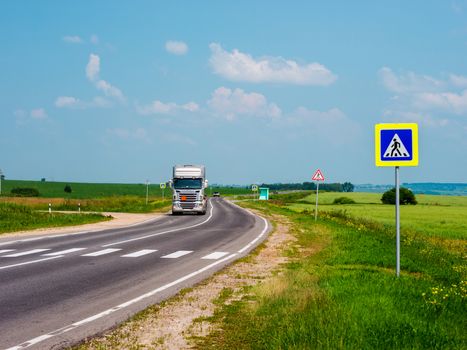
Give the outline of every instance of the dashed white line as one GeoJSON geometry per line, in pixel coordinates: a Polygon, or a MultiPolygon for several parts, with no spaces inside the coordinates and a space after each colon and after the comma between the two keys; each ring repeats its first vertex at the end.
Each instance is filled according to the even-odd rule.
{"type": "Polygon", "coordinates": [[[63,255],[79,251],[85,250],[87,248],[73,248],[65,250],[56,252],[44,254],[41,255],[43,256],[52,256],[63,255]]]}
{"type": "Polygon", "coordinates": [[[194,251],[190,251],[180,250],[182,251],[177,251],[173,253],[160,257],[163,258],[168,258],[173,259],[178,258],[185,255],[192,253],[194,251]]]}
{"type": "Polygon", "coordinates": [[[142,256],[156,252],[158,250],[145,249],[143,250],[138,251],[128,254],[120,256],[123,257],[129,257],[133,258],[142,256]]]}
{"type": "Polygon", "coordinates": [[[15,249],[2,249],[4,250],[0,250],[0,254],[10,252],[15,251],[15,249]]]}
{"type": "Polygon", "coordinates": [[[35,260],[26,262],[10,265],[0,267],[0,270],[6,269],[19,266],[27,265],[45,261],[60,258],[64,257],[62,256],[53,256],[55,257],[51,257],[35,260]]]}
{"type": "Polygon", "coordinates": [[[208,270],[217,265],[225,262],[235,257],[235,253],[202,268],[165,285],[137,297],[114,307],[92,316],[59,329],[57,329],[47,334],[36,337],[20,344],[9,348],[8,350],[20,350],[32,346],[52,337],[61,335],[67,332],[106,316],[138,302],[161,292],[169,288],[187,280],[208,270]]]}
{"type": "Polygon", "coordinates": [[[216,260],[221,258],[230,253],[227,252],[214,252],[201,258],[202,259],[212,260],[216,260]]]}
{"type": "Polygon", "coordinates": [[[103,255],[112,253],[118,251],[122,250],[123,249],[115,248],[109,248],[107,249],[106,249],[95,252],[82,255],[82,256],[89,257],[94,257],[103,255]]]}
{"type": "Polygon", "coordinates": [[[26,251],[12,254],[1,256],[4,257],[18,257],[22,256],[29,255],[46,251],[51,250],[49,249],[34,249],[32,250],[26,251]]]}

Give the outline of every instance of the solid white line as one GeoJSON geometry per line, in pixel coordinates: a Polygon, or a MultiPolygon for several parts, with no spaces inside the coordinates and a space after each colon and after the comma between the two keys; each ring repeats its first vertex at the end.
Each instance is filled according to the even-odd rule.
{"type": "Polygon", "coordinates": [[[54,256],[56,257],[51,257],[42,259],[25,262],[11,265],[4,266],[0,267],[0,270],[6,269],[19,266],[25,265],[32,264],[45,261],[60,258],[64,256],[54,256]]]}
{"type": "Polygon", "coordinates": [[[210,207],[210,214],[208,218],[200,223],[194,225],[178,228],[165,231],[140,237],[135,238],[121,241],[108,244],[101,246],[103,247],[107,247],[115,245],[118,245],[126,243],[144,239],[169,233],[192,228],[205,224],[212,218],[213,212],[213,207],[210,201],[209,203],[210,207]]]}
{"type": "Polygon", "coordinates": [[[106,249],[95,252],[82,255],[80,256],[90,257],[94,257],[109,254],[118,251],[122,250],[123,249],[115,248],[108,248],[110,249],[106,249]]]}
{"type": "Polygon", "coordinates": [[[0,250],[0,254],[3,253],[12,252],[10,251],[15,251],[15,249],[2,249],[4,250],[0,250]]]}
{"type": "Polygon", "coordinates": [[[165,285],[151,291],[133,299],[97,314],[59,329],[53,331],[47,334],[37,337],[5,350],[20,350],[37,344],[45,340],[65,333],[76,328],[111,314],[115,312],[161,292],[171,287],[181,283],[212,268],[217,265],[234,258],[237,254],[234,253],[221,260],[215,262],[202,268],[165,285]]]}
{"type": "Polygon", "coordinates": [[[216,260],[223,257],[224,256],[230,253],[226,252],[215,252],[201,258],[201,259],[216,260]]]}
{"type": "Polygon", "coordinates": [[[33,254],[42,252],[50,250],[51,249],[34,249],[32,250],[26,251],[18,253],[11,254],[2,256],[3,257],[18,257],[33,254]]]}
{"type": "Polygon", "coordinates": [[[182,251],[177,251],[173,253],[160,257],[163,258],[168,258],[173,259],[178,258],[185,255],[192,253],[194,251],[190,251],[180,250],[182,251]]]}
{"type": "Polygon", "coordinates": [[[123,257],[138,257],[146,255],[157,251],[158,250],[145,249],[144,250],[136,251],[136,252],[120,256],[123,257]]]}
{"type": "Polygon", "coordinates": [[[63,255],[79,251],[87,249],[85,248],[72,248],[70,249],[69,249],[52,253],[42,254],[42,256],[52,256],[63,255]]]}
{"type": "Polygon", "coordinates": [[[244,247],[238,251],[238,253],[242,253],[244,252],[256,243],[267,231],[269,227],[268,222],[265,218],[258,216],[264,221],[265,225],[265,226],[261,233],[254,239],[244,247]]]}

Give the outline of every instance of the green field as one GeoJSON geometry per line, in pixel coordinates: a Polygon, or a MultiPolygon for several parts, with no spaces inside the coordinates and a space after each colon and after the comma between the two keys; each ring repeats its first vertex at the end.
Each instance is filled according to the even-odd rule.
{"type": "MultiPolygon", "coordinates": [[[[466,198],[418,196],[421,205],[403,209],[405,224],[410,226],[410,235],[406,235],[401,244],[401,278],[395,278],[395,236],[393,224],[394,207],[379,204],[380,195],[355,193],[347,194],[360,204],[341,206],[330,205],[334,198],[344,194],[324,193],[321,197],[321,214],[315,223],[310,204],[303,203],[298,195],[280,195],[270,202],[245,201],[240,204],[262,211],[265,215],[276,214],[285,216],[290,220],[292,232],[298,241],[285,251],[291,260],[276,276],[255,287],[248,287],[242,292],[243,296],[225,304],[223,300],[236,292],[226,288],[218,301],[221,306],[211,319],[214,331],[208,336],[193,339],[198,349],[467,349],[467,343],[467,263],[466,198]],[[432,224],[446,220],[447,229],[438,231],[432,224]],[[446,240],[453,239],[458,244],[446,245],[446,240]],[[445,208],[443,215],[434,209],[445,208]],[[342,206],[351,216],[344,212],[342,206]]],[[[314,201],[312,197],[305,197],[304,201],[314,201]]]]}
{"type": "MultiPolygon", "coordinates": [[[[401,230],[416,231],[428,236],[452,239],[465,238],[467,233],[467,196],[447,196],[425,195],[416,195],[418,203],[416,206],[411,205],[401,206],[401,230]]],[[[381,204],[381,194],[371,193],[319,193],[319,211],[344,211],[348,216],[362,218],[379,222],[388,225],[395,226],[395,210],[394,206],[381,204]],[[332,204],[335,198],[346,196],[354,200],[357,204],[335,205],[332,204]]],[[[311,194],[301,201],[294,203],[289,206],[292,210],[299,211],[314,211],[316,198],[315,194],[311,194]]]]}
{"type": "MultiPolygon", "coordinates": [[[[86,183],[64,182],[51,182],[12,180],[2,180],[2,196],[8,196],[11,190],[16,187],[25,188],[34,188],[39,191],[40,197],[47,198],[92,199],[115,196],[129,196],[146,197],[146,184],[127,184],[105,183],[86,183]],[[72,189],[72,193],[65,193],[64,189],[66,185],[70,185],[72,189]]],[[[235,187],[208,187],[207,194],[217,191],[224,195],[251,193],[250,189],[235,187]]],[[[160,184],[150,184],[148,187],[148,193],[151,198],[157,198],[162,197],[163,192],[160,188],[160,184]]],[[[164,191],[165,197],[171,197],[171,189],[167,187],[164,191]]]]}
{"type": "Polygon", "coordinates": [[[110,220],[110,218],[99,214],[70,214],[39,212],[25,206],[9,203],[0,203],[0,233],[35,229],[40,228],[78,225],[97,222],[101,221],[110,220]]]}

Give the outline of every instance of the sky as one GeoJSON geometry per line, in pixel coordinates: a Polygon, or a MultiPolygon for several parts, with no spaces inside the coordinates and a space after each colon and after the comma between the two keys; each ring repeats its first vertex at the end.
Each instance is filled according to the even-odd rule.
{"type": "Polygon", "coordinates": [[[419,128],[419,167],[401,167],[401,182],[467,182],[467,1],[461,1],[164,1],[2,1],[0,6],[0,169],[8,179],[90,182],[156,183],[170,179],[173,164],[205,164],[210,183],[239,184],[310,181],[316,169],[320,168],[328,182],[389,184],[394,182],[394,168],[375,166],[374,128],[377,123],[417,123],[419,128]]]}

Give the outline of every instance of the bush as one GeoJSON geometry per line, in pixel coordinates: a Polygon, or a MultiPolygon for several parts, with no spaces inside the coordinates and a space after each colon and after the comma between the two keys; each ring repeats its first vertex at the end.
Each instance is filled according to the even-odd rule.
{"type": "Polygon", "coordinates": [[[68,183],[64,188],[64,192],[69,193],[73,192],[72,191],[72,189],[70,185],[68,183]]]}
{"type": "Polygon", "coordinates": [[[10,191],[13,196],[24,197],[38,197],[40,194],[38,190],[34,188],[22,188],[16,187],[18,188],[14,188],[10,191]]]}
{"type": "MultiPolygon", "coordinates": [[[[405,204],[409,204],[416,205],[417,203],[415,196],[412,191],[406,188],[401,187],[400,190],[400,204],[405,205],[405,204]]],[[[396,201],[396,190],[397,189],[393,188],[392,189],[385,192],[382,197],[381,200],[383,204],[390,204],[394,205],[396,201]]]]}
{"type": "Polygon", "coordinates": [[[333,204],[356,204],[356,203],[353,199],[346,197],[339,197],[334,199],[333,204]]]}

